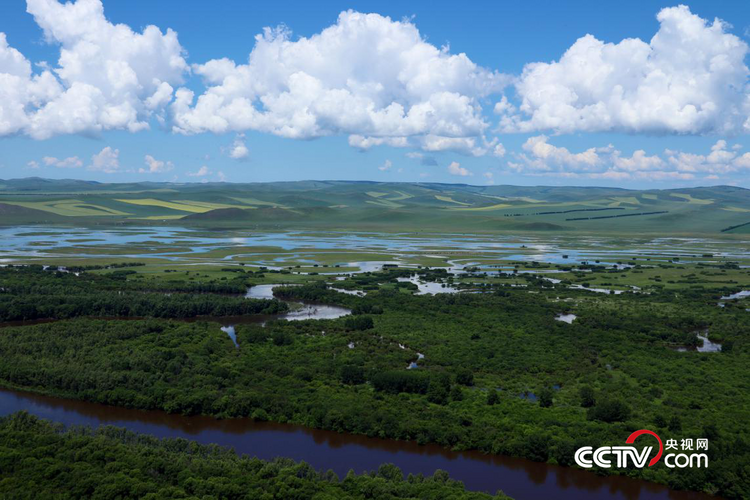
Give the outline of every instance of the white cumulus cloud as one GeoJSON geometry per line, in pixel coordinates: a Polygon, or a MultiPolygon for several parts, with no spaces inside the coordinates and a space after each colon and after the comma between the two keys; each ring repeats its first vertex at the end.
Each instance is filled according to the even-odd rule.
{"type": "Polygon", "coordinates": [[[209,89],[196,98],[192,90],[179,88],[172,106],[175,131],[187,133],[257,130],[289,138],[307,139],[338,134],[350,135],[350,144],[362,149],[381,144],[408,146],[413,137],[430,137],[424,143],[428,150],[459,149],[473,150],[477,146],[466,143],[467,139],[481,137],[487,127],[479,100],[502,89],[508,80],[505,76],[477,65],[464,54],[451,54],[447,47],[439,48],[426,42],[414,24],[408,21],[395,21],[380,15],[348,11],[341,13],[336,23],[311,37],[294,40],[286,28],[267,29],[255,38],[255,45],[245,65],[222,58],[193,66],[193,71],[204,79],[209,89]]]}
{"type": "Polygon", "coordinates": [[[531,137],[521,146],[524,152],[520,156],[524,161],[527,166],[533,169],[543,171],[549,171],[557,169],[588,170],[593,170],[601,164],[600,154],[602,148],[590,148],[585,151],[578,153],[571,153],[567,148],[555,146],[549,143],[547,136],[541,135],[542,136],[531,137]]]}
{"type": "Polygon", "coordinates": [[[163,161],[155,159],[152,155],[145,155],[144,162],[147,168],[140,168],[138,173],[162,173],[167,172],[173,169],[174,167],[173,163],[169,161],[163,161]]]}
{"type": "Polygon", "coordinates": [[[119,150],[107,146],[98,153],[92,156],[91,164],[88,167],[89,170],[107,173],[114,173],[118,171],[120,167],[119,158],[119,150]]]}
{"type": "Polygon", "coordinates": [[[474,174],[465,168],[460,166],[460,163],[453,161],[448,166],[447,170],[451,175],[464,176],[471,176],[474,174]]]}
{"type": "Polygon", "coordinates": [[[244,134],[238,134],[234,141],[229,149],[229,157],[236,160],[243,160],[248,158],[249,154],[249,150],[245,142],[244,138],[244,134]]]}
{"type": "Polygon", "coordinates": [[[725,140],[719,140],[712,147],[709,153],[704,155],[670,150],[665,151],[668,163],[676,170],[683,173],[694,174],[705,174],[712,175],[731,174],[739,172],[750,172],[750,153],[744,153],[741,156],[737,148],[727,149],[727,144],[725,140]]]}
{"type": "Polygon", "coordinates": [[[499,129],[510,132],[528,132],[549,130],[559,133],[606,131],[665,134],[732,134],[750,131],[750,101],[747,82],[749,72],[744,60],[748,50],[747,43],[727,31],[728,26],[719,19],[709,22],[692,13],[686,5],[662,9],[658,14],[659,30],[648,43],[633,37],[617,43],[604,43],[590,34],[580,38],[556,62],[527,64],[515,85],[521,104],[517,107],[504,100],[495,105],[495,111],[502,115],[499,129]]]}
{"type": "Polygon", "coordinates": [[[156,26],[147,26],[140,34],[123,24],[112,24],[105,17],[101,0],[79,0],[62,4],[56,0],[27,0],[27,9],[44,33],[45,40],[60,49],[57,65],[40,65],[45,69],[34,75],[31,64],[23,55],[8,45],[5,34],[0,33],[0,135],[22,133],[39,140],[62,134],[95,134],[105,130],[121,129],[135,132],[149,127],[148,121],[155,113],[159,113],[172,98],[173,86],[182,83],[182,76],[188,68],[175,32],[168,30],[164,33],[156,26]]]}
{"type": "Polygon", "coordinates": [[[613,146],[593,147],[577,153],[549,143],[549,138],[545,136],[530,137],[522,147],[522,152],[512,154],[513,160],[507,164],[511,170],[528,175],[534,175],[615,180],[651,180],[655,181],[678,180],[714,180],[730,174],[750,174],[750,153],[741,154],[740,149],[736,144],[730,148],[725,140],[718,140],[706,154],[702,154],[666,149],[662,155],[654,154],[650,155],[643,150],[636,150],[629,156],[625,155],[613,146]]]}
{"type": "Polygon", "coordinates": [[[60,159],[53,157],[46,156],[42,158],[42,163],[46,166],[51,166],[59,168],[79,168],[83,166],[83,162],[80,158],[76,156],[60,159]]]}
{"type": "Polygon", "coordinates": [[[192,177],[204,177],[210,174],[211,173],[210,169],[206,166],[201,166],[197,171],[193,172],[189,172],[185,175],[192,177]]]}
{"type": "Polygon", "coordinates": [[[386,159],[384,163],[380,166],[377,168],[381,171],[387,171],[391,169],[392,168],[392,164],[391,160],[387,159],[386,159]]]}

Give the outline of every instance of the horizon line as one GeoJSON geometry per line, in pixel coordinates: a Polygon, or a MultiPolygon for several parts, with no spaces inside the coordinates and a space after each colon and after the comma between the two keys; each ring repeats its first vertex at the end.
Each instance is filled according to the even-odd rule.
{"type": "Polygon", "coordinates": [[[745,190],[750,190],[749,188],[727,184],[693,186],[689,187],[673,187],[640,189],[597,185],[560,185],[538,184],[533,185],[501,184],[478,185],[463,183],[434,182],[424,181],[387,181],[332,179],[308,179],[277,181],[252,181],[244,182],[222,181],[209,181],[205,182],[195,181],[176,182],[172,181],[151,181],[147,180],[133,181],[104,182],[100,181],[71,178],[59,179],[33,176],[16,178],[0,179],[0,182],[25,181],[72,182],[80,182],[89,184],[108,185],[139,184],[157,184],[198,186],[207,185],[287,184],[309,182],[332,183],[354,183],[387,184],[430,185],[461,186],[480,188],[514,187],[519,188],[566,188],[589,189],[607,189],[627,191],[662,191],[679,189],[684,190],[718,188],[729,188],[745,190]]]}

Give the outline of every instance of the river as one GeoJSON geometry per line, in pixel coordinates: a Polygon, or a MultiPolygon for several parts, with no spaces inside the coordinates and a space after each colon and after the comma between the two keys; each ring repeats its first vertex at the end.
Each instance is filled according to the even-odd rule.
{"type": "Polygon", "coordinates": [[[280,456],[307,462],[320,471],[331,469],[343,478],[350,468],[359,473],[376,469],[381,463],[393,463],[407,473],[431,475],[436,469],[446,470],[452,478],[463,481],[468,489],[493,493],[500,490],[518,500],[569,498],[588,500],[604,498],[633,500],[642,499],[704,500],[712,497],[696,493],[671,491],[665,486],[623,477],[602,477],[590,472],[509,457],[485,455],[478,452],[454,452],[435,445],[420,445],[410,442],[394,441],[306,428],[300,426],[239,419],[220,420],[202,416],[184,416],[158,411],[142,411],[45,396],[24,392],[0,389],[0,416],[23,410],[43,418],[69,425],[86,425],[91,426],[112,425],[163,438],[186,438],[205,444],[213,443],[234,448],[237,452],[267,460],[280,456]]]}

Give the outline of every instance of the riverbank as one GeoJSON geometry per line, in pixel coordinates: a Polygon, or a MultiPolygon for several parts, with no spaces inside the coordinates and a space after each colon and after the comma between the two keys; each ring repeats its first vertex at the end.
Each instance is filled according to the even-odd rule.
{"type": "Polygon", "coordinates": [[[112,427],[94,429],[82,427],[67,429],[23,412],[0,418],[0,461],[3,465],[0,495],[4,498],[32,498],[60,498],[61,491],[69,498],[218,498],[226,499],[287,498],[345,499],[378,497],[398,499],[417,498],[452,498],[458,500],[487,500],[491,498],[506,499],[504,495],[493,497],[485,494],[466,491],[461,483],[451,480],[443,470],[429,477],[410,475],[407,479],[396,466],[385,464],[366,474],[347,474],[342,479],[332,471],[317,471],[307,463],[280,458],[268,461],[237,455],[232,450],[212,445],[202,445],[182,439],[161,439],[112,427]]]}
{"type": "Polygon", "coordinates": [[[22,411],[67,426],[79,425],[92,427],[113,426],[160,438],[184,438],[204,445],[215,444],[232,448],[235,452],[268,461],[281,457],[305,462],[318,471],[331,470],[342,478],[351,470],[358,474],[377,469],[383,464],[392,463],[406,474],[431,476],[437,470],[445,470],[452,479],[463,482],[467,490],[494,493],[500,490],[517,500],[545,498],[571,498],[590,500],[601,498],[653,500],[707,500],[713,497],[691,492],[674,492],[665,486],[620,476],[603,477],[582,470],[508,457],[487,455],[476,452],[455,452],[436,445],[418,445],[413,442],[397,441],[307,428],[302,426],[240,419],[219,420],[203,416],[185,416],[156,411],[133,410],[0,388],[0,417],[22,411]]]}

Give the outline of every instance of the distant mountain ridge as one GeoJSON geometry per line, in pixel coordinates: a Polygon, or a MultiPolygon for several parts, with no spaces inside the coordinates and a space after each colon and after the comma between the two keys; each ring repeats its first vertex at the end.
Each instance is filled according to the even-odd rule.
{"type": "Polygon", "coordinates": [[[528,190],[539,192],[573,189],[580,190],[600,190],[608,192],[674,191],[721,189],[744,191],[750,195],[750,189],[727,185],[656,189],[647,190],[615,187],[591,186],[551,186],[539,185],[535,186],[505,185],[476,185],[460,183],[412,182],[396,182],[345,180],[314,180],[255,182],[204,182],[157,182],[149,181],[108,183],[97,181],[74,179],[51,179],[39,177],[27,177],[12,179],[0,179],[0,191],[23,190],[45,192],[52,189],[69,188],[97,190],[102,189],[120,190],[133,188],[148,189],[201,188],[221,186],[238,186],[246,187],[269,186],[280,189],[318,189],[334,185],[408,185],[439,189],[455,189],[479,192],[512,191],[524,192],[528,190]]]}

